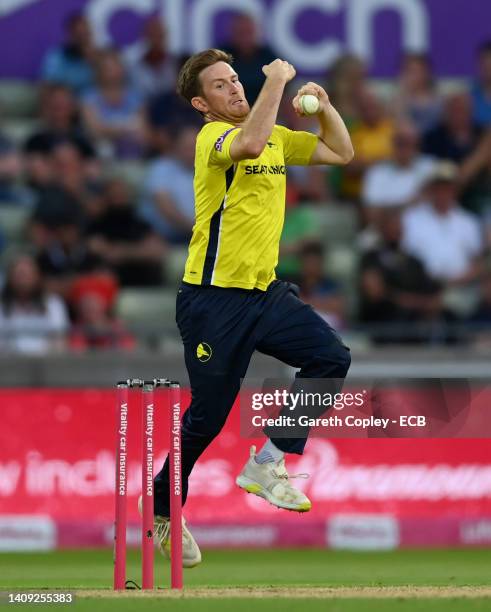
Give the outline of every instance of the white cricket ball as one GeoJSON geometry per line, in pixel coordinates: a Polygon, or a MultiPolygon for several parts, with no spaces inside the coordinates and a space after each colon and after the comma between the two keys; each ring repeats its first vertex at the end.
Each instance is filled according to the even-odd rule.
{"type": "Polygon", "coordinates": [[[304,115],[313,115],[319,112],[320,106],[319,99],[315,95],[307,94],[301,96],[299,101],[300,107],[304,115]]]}

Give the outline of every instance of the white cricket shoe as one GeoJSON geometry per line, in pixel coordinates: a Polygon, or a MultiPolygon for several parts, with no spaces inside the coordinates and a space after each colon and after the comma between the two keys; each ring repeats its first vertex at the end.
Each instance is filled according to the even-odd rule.
{"type": "MultiPolygon", "coordinates": [[[[202,559],[201,553],[199,547],[187,526],[184,517],[182,519],[182,564],[184,568],[192,568],[201,563],[202,559]]],[[[154,536],[157,540],[161,553],[170,560],[171,556],[170,528],[171,522],[169,518],[158,516],[154,516],[154,536]]],[[[142,513],[142,497],[140,496],[138,503],[138,508],[141,515],[142,513]]]]}
{"type": "Polygon", "coordinates": [[[311,502],[305,494],[291,485],[288,479],[298,477],[306,478],[307,474],[289,475],[285,467],[284,459],[274,462],[259,464],[255,461],[256,447],[251,446],[249,459],[236,479],[236,484],[247,492],[260,496],[273,505],[285,509],[300,512],[308,512],[311,508],[311,502]]]}

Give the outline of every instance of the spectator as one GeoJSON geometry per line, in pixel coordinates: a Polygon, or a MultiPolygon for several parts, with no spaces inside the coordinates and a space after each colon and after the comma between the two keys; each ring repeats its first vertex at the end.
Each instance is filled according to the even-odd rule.
{"type": "Polygon", "coordinates": [[[491,125],[491,41],[488,41],[480,46],[478,53],[479,71],[478,78],[474,84],[472,90],[473,114],[474,121],[479,125],[483,127],[491,125]]]}
{"type": "Polygon", "coordinates": [[[37,152],[30,152],[25,154],[24,159],[24,172],[26,185],[30,191],[34,200],[36,200],[47,189],[51,188],[54,183],[54,176],[53,162],[51,156],[46,156],[37,152]]]}
{"type": "Polygon", "coordinates": [[[47,286],[54,292],[66,298],[69,294],[75,281],[81,277],[105,269],[104,263],[100,257],[89,251],[79,223],[69,215],[60,215],[51,226],[46,238],[44,247],[40,251],[37,258],[39,266],[46,278],[47,286]]]}
{"type": "Polygon", "coordinates": [[[172,156],[164,156],[153,162],[149,170],[144,186],[145,196],[141,209],[141,217],[152,226],[155,231],[167,241],[177,244],[188,244],[195,218],[193,185],[195,146],[198,130],[192,127],[183,128],[178,134],[175,143],[175,148],[172,156]]]}
{"type": "Polygon", "coordinates": [[[147,143],[151,157],[156,156],[165,155],[172,151],[174,144],[174,136],[176,132],[181,130],[186,127],[190,127],[201,128],[203,124],[203,119],[190,105],[174,92],[167,92],[153,97],[149,102],[146,109],[146,119],[148,126],[147,143]]]}
{"type": "Polygon", "coordinates": [[[459,163],[472,153],[478,143],[481,131],[477,125],[473,123],[471,101],[468,93],[459,93],[449,96],[446,101],[442,121],[432,130],[425,135],[422,148],[425,153],[441,159],[447,159],[459,163]]]}
{"type": "Polygon", "coordinates": [[[298,278],[294,281],[299,285],[301,299],[312,306],[316,312],[332,326],[337,329],[344,327],[346,316],[344,299],[339,284],[326,276],[324,272],[324,248],[320,242],[312,241],[304,244],[299,252],[300,266],[300,272],[298,278]]]}
{"type": "Polygon", "coordinates": [[[85,123],[90,133],[98,142],[102,148],[101,152],[109,156],[124,158],[138,157],[142,152],[144,133],[143,110],[143,99],[140,94],[128,85],[124,66],[118,54],[115,50],[108,49],[99,53],[97,63],[97,86],[84,96],[82,109],[85,123]]]}
{"type": "Polygon", "coordinates": [[[126,57],[130,77],[133,87],[147,99],[159,93],[167,93],[174,90],[177,76],[178,64],[177,60],[169,51],[167,47],[167,32],[159,16],[154,16],[145,23],[142,43],[131,48],[126,57]]]}
{"type": "Polygon", "coordinates": [[[419,150],[419,137],[415,128],[407,122],[398,125],[395,130],[393,138],[393,154],[391,160],[379,162],[370,167],[364,177],[362,189],[362,201],[367,208],[368,219],[371,223],[382,208],[407,206],[416,202],[423,186],[426,182],[433,168],[433,160],[427,156],[421,154],[419,150]]]}
{"type": "Polygon", "coordinates": [[[39,249],[47,248],[53,238],[64,225],[74,226],[81,230],[85,222],[85,215],[81,204],[79,200],[71,194],[55,184],[45,185],[38,193],[38,197],[31,218],[29,227],[31,242],[39,249]]]}
{"type": "Polygon", "coordinates": [[[68,218],[83,227],[97,208],[97,196],[99,168],[96,162],[90,160],[83,156],[74,142],[66,141],[61,141],[53,145],[50,156],[35,150],[26,154],[26,173],[27,183],[31,190],[34,203],[34,210],[31,226],[31,238],[39,248],[44,247],[46,243],[46,236],[52,226],[59,226],[59,220],[68,218]]]}
{"type": "Polygon", "coordinates": [[[112,311],[115,305],[119,291],[119,286],[116,278],[110,271],[104,270],[96,270],[93,272],[76,278],[71,285],[69,293],[67,297],[67,301],[72,307],[75,310],[78,303],[87,295],[97,294],[104,303],[108,312],[112,311]]]}
{"type": "Polygon", "coordinates": [[[106,274],[94,274],[79,279],[72,284],[69,298],[74,312],[74,323],[69,338],[69,344],[72,349],[79,351],[94,349],[124,349],[129,350],[135,347],[135,339],[124,327],[123,323],[115,318],[113,312],[118,292],[118,285],[113,276],[106,274]]]}
{"type": "Polygon", "coordinates": [[[75,323],[69,337],[69,347],[76,351],[117,349],[132,350],[135,346],[135,339],[124,327],[121,321],[114,318],[108,311],[106,304],[98,293],[87,293],[77,304],[75,315],[75,323]]]}
{"type": "MultiPolygon", "coordinates": [[[[343,118],[350,132],[359,120],[359,100],[367,89],[366,80],[366,66],[360,58],[353,54],[344,54],[335,61],[330,68],[328,76],[327,89],[333,104],[343,118]]],[[[329,191],[339,198],[357,197],[358,186],[355,177],[351,178],[345,168],[337,167],[329,167],[327,176],[329,191]]],[[[303,127],[298,129],[307,129],[303,127]]]]}
{"type": "Polygon", "coordinates": [[[58,143],[53,149],[52,154],[53,167],[55,178],[55,183],[67,193],[73,196],[78,202],[85,215],[85,209],[88,201],[92,196],[98,185],[98,178],[94,169],[94,165],[81,154],[79,148],[74,144],[68,141],[58,143]]]}
{"type": "MultiPolygon", "coordinates": [[[[36,197],[45,200],[47,207],[51,208],[49,198],[45,197],[47,192],[62,191],[77,201],[76,207],[84,213],[99,184],[100,169],[96,162],[84,157],[76,143],[69,140],[61,140],[53,145],[49,156],[37,151],[32,151],[26,154],[26,174],[27,182],[36,197]]],[[[38,203],[36,210],[42,206],[38,203]]]]}
{"type": "Polygon", "coordinates": [[[22,170],[22,159],[11,142],[0,134],[0,206],[5,205],[27,207],[33,204],[33,196],[25,186],[19,184],[19,180],[22,170]]]}
{"type": "Polygon", "coordinates": [[[422,341],[431,331],[435,331],[447,316],[443,309],[440,283],[429,277],[422,263],[418,258],[403,251],[401,244],[402,231],[401,220],[401,212],[397,209],[384,209],[379,218],[377,227],[381,238],[378,246],[364,255],[360,263],[361,281],[360,320],[372,327],[372,339],[378,343],[422,341]],[[414,323],[422,324],[419,328],[414,323]]]}
{"type": "Polygon", "coordinates": [[[338,58],[333,64],[330,69],[328,79],[327,90],[334,106],[342,116],[348,127],[351,128],[358,118],[359,110],[359,98],[366,89],[366,69],[365,65],[361,59],[355,55],[349,54],[345,54],[338,58]]]}
{"type": "Polygon", "coordinates": [[[465,208],[473,212],[479,216],[483,223],[487,247],[491,246],[491,134],[487,134],[482,140],[480,144],[477,148],[464,162],[461,166],[460,175],[460,186],[463,190],[461,197],[462,202],[465,208]]]}
{"type": "Polygon", "coordinates": [[[435,84],[432,73],[430,61],[427,55],[418,53],[409,53],[403,59],[398,92],[394,100],[394,105],[397,115],[401,118],[410,120],[416,127],[420,135],[436,127],[442,113],[442,101],[435,89],[435,84]]]}
{"type": "Polygon", "coordinates": [[[403,247],[407,253],[420,259],[429,275],[436,280],[449,284],[460,285],[468,283],[476,278],[480,270],[480,258],[483,248],[481,229],[477,218],[472,214],[462,209],[456,201],[457,187],[457,167],[449,161],[444,161],[437,164],[428,184],[427,200],[407,210],[403,218],[403,247]]]}
{"type": "Polygon", "coordinates": [[[93,175],[95,166],[81,155],[79,148],[73,143],[69,141],[61,141],[53,147],[51,155],[47,157],[38,153],[32,153],[28,155],[32,169],[41,170],[40,178],[36,175],[36,182],[32,184],[36,194],[36,201],[33,218],[34,222],[43,226],[48,229],[53,225],[57,226],[60,220],[68,217],[82,228],[93,213],[92,208],[92,201],[96,198],[98,183],[93,175]]]}
{"type": "Polygon", "coordinates": [[[49,51],[44,59],[41,72],[41,79],[49,83],[57,83],[66,85],[78,93],[86,92],[92,85],[94,77],[93,62],[95,53],[89,24],[84,14],[78,13],[69,17],[65,23],[66,43],[60,47],[49,51]]]}
{"type": "Polygon", "coordinates": [[[262,71],[262,67],[272,62],[276,57],[270,47],[260,43],[258,27],[254,19],[249,14],[237,14],[232,18],[230,38],[223,47],[234,59],[234,69],[240,76],[240,80],[247,94],[249,104],[252,106],[257,98],[264,82],[265,77],[262,71]]]}
{"type": "Polygon", "coordinates": [[[47,155],[51,153],[56,145],[62,142],[69,142],[76,146],[82,156],[86,158],[92,158],[95,154],[94,148],[88,139],[81,126],[77,103],[71,90],[63,85],[53,85],[44,90],[41,115],[43,123],[42,128],[30,136],[24,144],[24,151],[29,154],[37,153],[47,155]]]}
{"type": "Polygon", "coordinates": [[[44,354],[64,347],[64,335],[68,327],[68,319],[66,309],[61,299],[57,296],[46,291],[40,271],[34,259],[27,255],[21,255],[14,260],[8,270],[5,283],[2,289],[0,299],[0,347],[2,352],[15,352],[27,354],[44,354]]]}
{"type": "Polygon", "coordinates": [[[164,244],[159,237],[147,223],[139,218],[130,198],[126,184],[120,180],[114,179],[107,184],[104,194],[104,209],[100,217],[91,224],[88,229],[90,252],[101,258],[116,274],[122,286],[157,286],[163,283],[162,269],[162,259],[165,251],[164,244]]]}
{"type": "Polygon", "coordinates": [[[344,177],[340,195],[345,198],[358,200],[360,196],[362,178],[366,170],[375,163],[392,158],[393,146],[394,123],[388,116],[383,105],[371,91],[361,93],[358,100],[359,120],[350,131],[355,154],[354,160],[344,169],[344,177]]]}

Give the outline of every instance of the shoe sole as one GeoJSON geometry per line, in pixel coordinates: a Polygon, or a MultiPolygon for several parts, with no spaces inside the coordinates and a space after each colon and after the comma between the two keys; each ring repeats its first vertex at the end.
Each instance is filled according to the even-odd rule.
{"type": "Polygon", "coordinates": [[[302,513],[307,512],[311,509],[311,502],[305,502],[301,504],[290,504],[279,500],[260,484],[244,476],[239,475],[236,479],[236,484],[242,489],[249,493],[254,494],[264,499],[274,506],[279,508],[302,513]]]}

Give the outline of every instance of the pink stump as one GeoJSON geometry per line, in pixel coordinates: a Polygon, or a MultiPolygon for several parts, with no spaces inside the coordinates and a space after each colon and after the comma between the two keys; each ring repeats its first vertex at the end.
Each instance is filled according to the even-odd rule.
{"type": "Polygon", "coordinates": [[[153,443],[154,421],[154,384],[145,382],[143,388],[142,431],[142,528],[142,589],[154,589],[154,544],[153,540],[154,528],[154,496],[153,473],[153,443]]]}
{"type": "Polygon", "coordinates": [[[126,534],[127,512],[127,455],[128,411],[128,385],[124,383],[117,383],[117,402],[116,409],[117,413],[116,426],[116,467],[115,490],[115,519],[114,542],[114,589],[125,589],[126,575],[126,534]]]}
{"type": "Polygon", "coordinates": [[[183,585],[182,562],[182,490],[181,467],[181,434],[180,411],[181,396],[179,383],[172,381],[169,388],[170,400],[170,437],[169,458],[170,480],[170,508],[171,530],[171,588],[176,589],[182,589],[183,585]]]}

